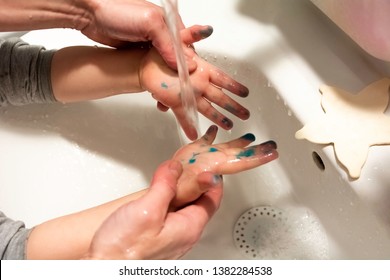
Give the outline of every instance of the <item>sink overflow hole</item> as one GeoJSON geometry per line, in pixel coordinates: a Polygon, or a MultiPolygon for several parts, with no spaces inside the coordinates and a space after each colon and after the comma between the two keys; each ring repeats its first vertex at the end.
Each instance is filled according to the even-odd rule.
{"type": "Polygon", "coordinates": [[[312,153],[312,157],[315,164],[321,171],[324,171],[325,169],[325,165],[322,159],[317,152],[313,151],[312,153]]]}

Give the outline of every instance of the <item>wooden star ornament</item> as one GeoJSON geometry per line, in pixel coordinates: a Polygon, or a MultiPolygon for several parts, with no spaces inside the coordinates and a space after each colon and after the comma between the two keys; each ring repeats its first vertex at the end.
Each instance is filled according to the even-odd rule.
{"type": "Polygon", "coordinates": [[[348,171],[351,178],[356,179],[360,177],[362,167],[366,161],[368,154],[369,146],[378,145],[390,144],[390,118],[384,114],[389,102],[389,94],[390,78],[384,78],[371,84],[356,94],[352,94],[344,90],[326,85],[319,88],[322,95],[321,103],[324,114],[306,124],[303,128],[296,132],[295,137],[298,139],[306,139],[314,143],[323,144],[333,144],[336,156],[338,160],[348,171]]]}

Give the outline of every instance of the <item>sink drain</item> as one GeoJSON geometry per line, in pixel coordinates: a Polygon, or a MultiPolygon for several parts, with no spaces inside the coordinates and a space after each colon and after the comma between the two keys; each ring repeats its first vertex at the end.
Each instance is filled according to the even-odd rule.
{"type": "Polygon", "coordinates": [[[276,240],[281,233],[287,233],[288,229],[286,222],[287,218],[284,214],[284,211],[274,207],[268,206],[253,207],[240,216],[235,225],[234,232],[234,238],[235,244],[239,251],[246,257],[250,259],[260,259],[265,256],[265,251],[269,252],[270,244],[278,241],[276,240]]]}
{"type": "Polygon", "coordinates": [[[235,245],[242,255],[248,259],[329,259],[329,254],[328,241],[324,230],[315,215],[305,208],[290,208],[286,211],[273,206],[258,206],[248,210],[239,217],[235,225],[233,235],[235,245]]]}

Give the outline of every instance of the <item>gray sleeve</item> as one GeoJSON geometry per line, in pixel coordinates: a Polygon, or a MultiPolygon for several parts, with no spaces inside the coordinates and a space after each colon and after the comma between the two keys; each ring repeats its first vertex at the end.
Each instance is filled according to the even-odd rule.
{"type": "Polygon", "coordinates": [[[33,103],[50,103],[56,101],[52,91],[51,78],[51,63],[54,51],[49,51],[42,47],[30,45],[18,38],[13,38],[6,40],[0,40],[0,106],[13,105],[21,105],[33,103]]]}
{"type": "Polygon", "coordinates": [[[8,218],[0,210],[0,255],[2,260],[12,259],[13,260],[20,260],[26,258],[25,253],[26,243],[31,229],[26,229],[24,223],[19,221],[14,221],[8,218]]]}

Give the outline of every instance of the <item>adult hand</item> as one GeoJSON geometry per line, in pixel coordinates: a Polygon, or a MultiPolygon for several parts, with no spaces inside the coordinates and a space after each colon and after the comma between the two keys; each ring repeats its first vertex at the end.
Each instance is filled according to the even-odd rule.
{"type": "Polygon", "coordinates": [[[208,191],[198,184],[197,179],[202,172],[209,172],[222,175],[237,173],[257,167],[278,158],[277,146],[274,141],[269,141],[261,144],[249,146],[248,145],[256,140],[253,134],[248,133],[239,138],[223,143],[211,145],[216,137],[218,128],[215,125],[210,127],[204,136],[194,142],[184,146],[175,153],[173,159],[181,162],[184,170],[178,181],[178,189],[175,200],[171,204],[175,206],[180,206],[196,199],[206,191],[208,191]]]}
{"type": "MultiPolygon", "coordinates": [[[[174,51],[173,44],[164,17],[164,12],[162,8],[150,2],[143,0],[108,0],[104,1],[98,0],[94,0],[92,6],[92,10],[88,24],[81,29],[82,33],[97,42],[114,47],[120,47],[126,45],[130,42],[151,42],[163,58],[166,63],[173,69],[177,69],[176,58],[174,51]]],[[[191,59],[194,55],[194,50],[188,47],[188,43],[183,45],[187,59],[188,68],[190,72],[194,71],[197,65],[195,61],[191,59]]],[[[179,29],[183,29],[184,25],[179,17],[179,29]]]]}
{"type": "Polygon", "coordinates": [[[182,167],[179,162],[172,160],[162,164],[157,170],[146,194],[137,200],[127,203],[118,209],[105,220],[94,236],[86,259],[177,259],[184,255],[198,241],[205,226],[219,206],[222,196],[222,179],[209,172],[204,172],[197,177],[197,183],[204,189],[209,189],[198,200],[176,211],[171,211],[171,202],[177,193],[177,181],[182,173],[182,167]]]}

